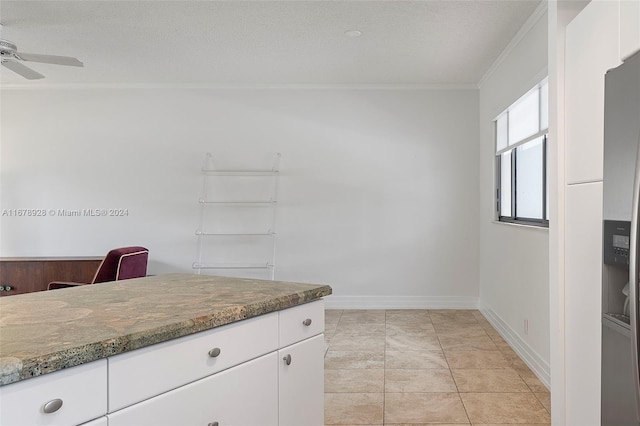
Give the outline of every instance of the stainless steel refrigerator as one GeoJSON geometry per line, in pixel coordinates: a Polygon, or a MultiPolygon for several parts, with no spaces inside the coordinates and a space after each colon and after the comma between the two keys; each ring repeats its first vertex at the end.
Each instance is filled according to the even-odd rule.
{"type": "Polygon", "coordinates": [[[640,316],[638,280],[640,247],[639,205],[640,197],[640,52],[628,59],[620,66],[607,72],[605,79],[603,216],[602,339],[602,425],[640,425],[640,398],[639,349],[640,316]]]}

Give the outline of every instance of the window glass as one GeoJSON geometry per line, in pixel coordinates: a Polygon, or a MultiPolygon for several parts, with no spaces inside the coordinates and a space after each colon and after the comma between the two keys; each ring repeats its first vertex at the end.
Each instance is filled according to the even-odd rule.
{"type": "Polygon", "coordinates": [[[511,150],[501,155],[500,166],[500,214],[503,216],[511,216],[511,150]]]}
{"type": "Polygon", "coordinates": [[[508,138],[509,144],[513,144],[522,140],[538,132],[540,123],[539,90],[537,89],[530,92],[522,98],[515,104],[509,108],[508,138]]]}
{"type": "Polygon", "coordinates": [[[500,151],[502,149],[507,147],[507,122],[508,114],[504,113],[497,119],[496,124],[496,151],[500,151]]]}
{"type": "Polygon", "coordinates": [[[517,209],[516,213],[518,217],[522,218],[543,219],[543,191],[542,187],[543,183],[543,136],[516,148],[517,185],[516,189],[517,209]]]}
{"type": "Polygon", "coordinates": [[[547,135],[549,116],[548,100],[549,94],[548,78],[546,78],[517,100],[494,120],[497,173],[497,203],[496,217],[501,221],[547,227],[549,218],[549,183],[546,177],[547,170],[546,163],[549,149],[547,135]]]}

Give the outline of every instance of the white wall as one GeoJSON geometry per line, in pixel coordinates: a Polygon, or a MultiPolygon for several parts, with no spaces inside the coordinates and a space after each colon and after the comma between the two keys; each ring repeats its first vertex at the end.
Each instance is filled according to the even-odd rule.
{"type": "Polygon", "coordinates": [[[151,254],[150,274],[189,270],[195,258],[201,181],[199,172],[206,152],[251,166],[257,161],[278,151],[282,156],[278,220],[276,279],[326,283],[334,287],[335,305],[438,306],[476,306],[478,294],[478,92],[474,90],[261,89],[182,89],[178,88],[8,89],[2,91],[0,209],[36,208],[41,209],[127,208],[130,216],[119,218],[89,217],[1,217],[0,256],[103,255],[110,247],[134,244],[149,246],[151,254]]]}
{"type": "Polygon", "coordinates": [[[546,76],[547,58],[547,15],[542,10],[534,15],[482,84],[480,88],[480,285],[481,309],[544,382],[549,385],[549,275],[548,249],[548,229],[517,226],[495,222],[495,151],[493,119],[511,104],[546,76]],[[528,319],[528,335],[524,331],[524,321],[528,319]]]}

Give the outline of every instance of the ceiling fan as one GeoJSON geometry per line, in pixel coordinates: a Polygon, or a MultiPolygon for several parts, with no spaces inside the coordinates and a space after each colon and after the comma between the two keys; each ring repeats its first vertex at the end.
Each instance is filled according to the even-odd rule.
{"type": "Polygon", "coordinates": [[[36,62],[69,66],[83,67],[83,63],[77,59],[72,57],[48,55],[26,53],[18,52],[16,44],[0,38],[0,64],[27,79],[31,80],[44,78],[45,76],[24,65],[23,62],[36,62]]]}

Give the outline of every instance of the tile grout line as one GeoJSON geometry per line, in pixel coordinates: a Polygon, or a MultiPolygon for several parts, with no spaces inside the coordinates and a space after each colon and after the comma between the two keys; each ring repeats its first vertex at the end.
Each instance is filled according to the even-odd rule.
{"type": "Polygon", "coordinates": [[[456,388],[458,397],[463,408],[468,421],[468,424],[471,425],[471,420],[466,406],[462,398],[460,390],[454,376],[453,377],[453,372],[451,367],[447,359],[445,354],[444,347],[442,347],[442,344],[439,339],[439,335],[436,329],[436,334],[440,343],[442,351],[448,366],[453,381],[456,388]]]}
{"type": "MultiPolygon", "coordinates": [[[[508,368],[516,372],[518,377],[523,381],[526,387],[524,392],[520,393],[524,395],[528,394],[533,396],[535,401],[550,415],[550,411],[545,404],[547,403],[541,399],[544,395],[545,391],[535,392],[536,386],[536,382],[529,383],[524,379],[527,373],[527,369],[515,369],[519,365],[516,358],[512,357],[508,346],[501,345],[502,341],[492,333],[490,328],[485,327],[481,321],[474,315],[474,319],[472,324],[480,326],[484,331],[483,335],[489,338],[488,340],[495,344],[497,353],[501,355],[508,363],[508,368]]],[[[395,328],[390,329],[387,327],[395,325],[398,320],[403,321],[402,316],[398,317],[393,315],[387,310],[382,310],[384,319],[383,324],[384,329],[383,336],[384,336],[382,356],[383,379],[382,384],[382,418],[381,423],[376,424],[388,425],[386,414],[387,407],[386,404],[386,385],[388,372],[386,362],[388,355],[387,338],[395,336],[395,328]],[[392,325],[387,321],[392,318],[392,325]]],[[[461,397],[463,392],[460,392],[460,388],[453,374],[453,369],[450,360],[447,356],[443,347],[441,338],[448,335],[449,330],[446,326],[449,320],[446,315],[435,319],[444,321],[445,328],[439,332],[434,325],[430,310],[424,310],[428,313],[429,322],[435,331],[435,335],[447,369],[453,382],[459,399],[465,412],[466,419],[468,426],[472,424],[467,407],[461,397]]],[[[345,318],[345,311],[340,309],[337,319],[335,328],[333,334],[335,335],[340,328],[340,323],[344,326],[349,326],[349,323],[341,323],[345,318]]],[[[458,325],[461,329],[467,326],[464,317],[460,317],[461,321],[458,325]]],[[[506,391],[504,392],[479,392],[487,394],[518,393],[506,391]]],[[[413,317],[408,316],[406,320],[412,325],[415,321],[413,317]]],[[[454,316],[450,319],[453,323],[457,323],[457,316],[454,312],[454,316]]],[[[422,317],[419,321],[426,324],[426,318],[422,317]]],[[[327,353],[331,349],[332,344],[327,344],[327,353]]],[[[433,392],[408,392],[411,393],[419,393],[428,394],[433,392]]],[[[410,352],[417,349],[405,348],[410,352]]],[[[469,347],[476,348],[475,342],[469,347]]],[[[493,369],[492,367],[484,368],[476,367],[482,369],[493,369]]],[[[455,343],[447,341],[447,345],[455,343]]],[[[363,334],[369,334],[364,329],[363,334]]],[[[456,349],[453,344],[452,351],[456,349]]],[[[503,369],[496,366],[495,369],[503,369]]],[[[455,362],[455,357],[451,360],[455,362]]],[[[398,349],[391,348],[393,351],[398,349]]],[[[352,336],[354,339],[358,336],[352,336]]],[[[402,347],[407,346],[404,343],[402,347]]],[[[466,338],[461,336],[461,339],[466,338]]]]}
{"type": "Polygon", "coordinates": [[[386,423],[386,382],[387,368],[386,364],[387,350],[386,341],[387,343],[387,310],[385,310],[384,333],[384,341],[383,364],[383,393],[382,416],[382,425],[384,426],[386,423]]]}

